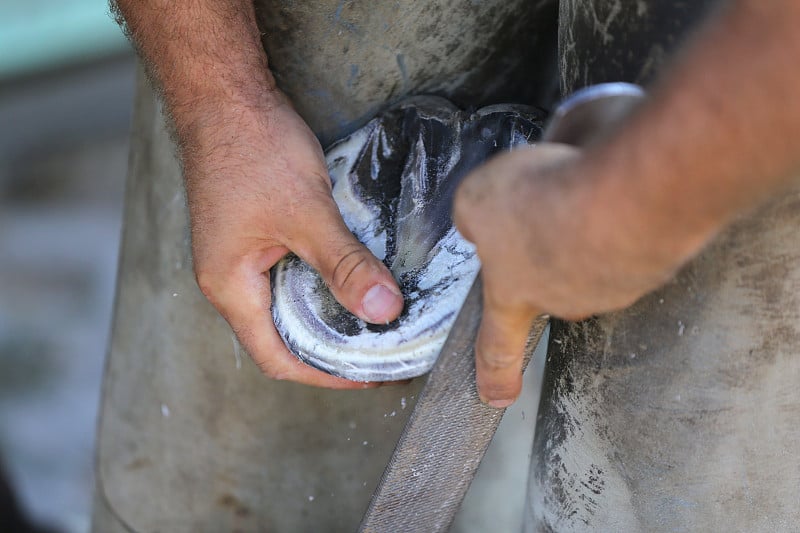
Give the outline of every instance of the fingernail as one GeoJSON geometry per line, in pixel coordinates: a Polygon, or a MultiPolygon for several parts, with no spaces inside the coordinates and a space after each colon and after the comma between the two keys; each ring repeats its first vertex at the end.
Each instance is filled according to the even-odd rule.
{"type": "Polygon", "coordinates": [[[379,323],[386,322],[392,309],[396,305],[397,295],[386,287],[379,284],[372,287],[365,295],[362,301],[362,308],[365,315],[369,321],[379,323]]]}
{"type": "Polygon", "coordinates": [[[502,400],[491,400],[486,403],[490,406],[499,409],[506,408],[513,404],[515,400],[513,399],[504,399],[502,400]]]}

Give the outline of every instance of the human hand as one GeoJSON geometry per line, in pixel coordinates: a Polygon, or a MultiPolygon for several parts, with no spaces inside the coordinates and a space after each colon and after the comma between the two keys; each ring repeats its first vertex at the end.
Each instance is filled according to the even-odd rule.
{"type": "Polygon", "coordinates": [[[225,111],[234,115],[229,128],[224,127],[193,134],[194,141],[184,146],[184,167],[191,220],[194,267],[198,283],[203,293],[229,323],[242,344],[263,373],[272,378],[331,388],[362,388],[378,385],[357,383],[329,375],[302,363],[289,352],[276,330],[271,315],[270,268],[290,250],[318,270],[340,304],[367,322],[385,323],[398,317],[404,303],[396,283],[388,269],[355,238],[345,225],[331,196],[331,186],[322,150],[314,134],[281,94],[278,103],[266,110],[242,109],[225,111]]]}
{"type": "Polygon", "coordinates": [[[683,256],[653,249],[650,242],[641,239],[642,214],[609,199],[602,177],[593,172],[591,165],[583,165],[579,150],[565,145],[542,144],[496,157],[467,176],[457,191],[454,206],[455,224],[463,236],[474,243],[482,263],[484,305],[482,322],[476,343],[476,363],[478,391],[483,401],[495,407],[507,407],[520,393],[523,354],[529,330],[535,317],[547,313],[570,321],[626,307],[667,280],[683,260],[683,256]]]}

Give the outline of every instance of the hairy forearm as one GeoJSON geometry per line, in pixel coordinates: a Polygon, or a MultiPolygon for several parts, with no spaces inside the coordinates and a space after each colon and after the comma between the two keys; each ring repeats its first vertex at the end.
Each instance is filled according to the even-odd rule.
{"type": "Polygon", "coordinates": [[[800,5],[794,0],[740,0],[733,3],[715,17],[684,51],[652,94],[650,101],[614,139],[584,159],[585,171],[603,176],[603,183],[596,191],[595,211],[586,218],[607,217],[609,212],[631,228],[635,240],[651,243],[672,257],[690,257],[729,220],[787,185],[800,167],[800,73],[797,63],[800,52],[800,5]]]}
{"type": "Polygon", "coordinates": [[[151,77],[160,89],[178,138],[184,150],[212,150],[214,142],[224,142],[225,131],[245,122],[264,120],[268,113],[263,112],[281,98],[275,87],[260,40],[252,0],[112,0],[112,7],[124,21],[128,32],[145,63],[151,77]]]}

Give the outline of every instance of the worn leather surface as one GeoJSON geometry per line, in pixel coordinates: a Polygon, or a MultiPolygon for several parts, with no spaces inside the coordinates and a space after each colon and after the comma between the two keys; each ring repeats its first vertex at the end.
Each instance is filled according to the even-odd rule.
{"type": "Polygon", "coordinates": [[[736,223],[663,289],[647,297],[628,310],[578,324],[553,323],[535,441],[529,499],[530,531],[792,531],[800,519],[797,497],[800,462],[795,446],[800,436],[800,356],[800,189],[796,189],[736,223]]]}
{"type": "Polygon", "coordinates": [[[625,81],[647,87],[658,75],[674,53],[692,34],[703,19],[716,5],[726,0],[560,0],[558,39],[561,95],[567,95],[582,87],[607,82],[625,81]]]}
{"type": "Polygon", "coordinates": [[[519,103],[547,107],[557,98],[556,65],[557,0],[492,0],[488,1],[456,0],[377,2],[366,0],[322,0],[311,2],[260,0],[257,4],[257,11],[264,33],[263,41],[278,84],[290,93],[299,112],[320,135],[324,144],[351,132],[380,110],[410,94],[433,94],[446,97],[461,107],[482,106],[494,103],[519,103]]]}

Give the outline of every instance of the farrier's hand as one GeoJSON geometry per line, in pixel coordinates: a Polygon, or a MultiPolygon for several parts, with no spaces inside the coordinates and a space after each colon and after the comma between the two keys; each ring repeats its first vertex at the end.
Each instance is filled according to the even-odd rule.
{"type": "Polygon", "coordinates": [[[652,243],[640,241],[629,216],[610,205],[600,205],[599,184],[591,172],[580,166],[580,153],[567,145],[541,145],[498,156],[468,176],[457,191],[454,208],[455,224],[466,239],[475,243],[482,265],[484,308],[476,349],[477,382],[481,399],[497,408],[512,404],[520,392],[522,358],[528,332],[535,317],[545,313],[566,319],[579,319],[597,313],[623,308],[667,280],[681,261],[668,254],[652,253],[652,243]]]}
{"type": "Polygon", "coordinates": [[[733,219],[796,182],[800,163],[800,143],[796,134],[800,120],[800,71],[793,67],[800,49],[800,3],[792,0],[726,2],[651,90],[649,100],[614,136],[579,159],[566,162],[539,147],[499,157],[471,175],[460,188],[455,203],[456,224],[477,246],[483,265],[486,309],[478,344],[478,385],[483,398],[502,406],[515,398],[520,388],[520,356],[530,318],[541,311],[569,320],[624,307],[659,285],[733,219]],[[742,113],[756,103],[758,113],[742,113]]]}
{"type": "Polygon", "coordinates": [[[255,362],[268,376],[327,387],[352,388],[365,386],[328,375],[299,362],[284,346],[271,320],[269,268],[291,249],[319,270],[341,304],[363,319],[383,323],[398,316],[403,301],[390,272],[359,243],[346,228],[331,197],[329,179],[319,142],[277,87],[264,50],[252,0],[229,0],[222,2],[176,2],[169,0],[114,0],[111,7],[123,22],[162,97],[180,145],[190,211],[195,272],[201,289],[229,323],[255,362]]]}
{"type": "Polygon", "coordinates": [[[331,196],[331,186],[319,141],[283,96],[267,110],[229,109],[225,123],[231,125],[192,136],[198,141],[184,149],[185,173],[191,218],[194,267],[200,289],[230,324],[240,341],[263,372],[270,377],[332,388],[362,388],[366,386],[328,375],[302,363],[289,353],[274,327],[270,310],[270,268],[289,251],[294,252],[318,270],[339,302],[356,315],[369,322],[384,323],[397,317],[403,305],[399,290],[390,272],[347,229],[331,196]]]}

